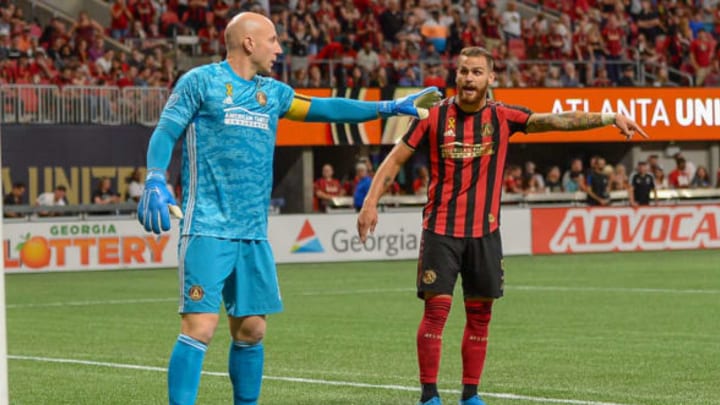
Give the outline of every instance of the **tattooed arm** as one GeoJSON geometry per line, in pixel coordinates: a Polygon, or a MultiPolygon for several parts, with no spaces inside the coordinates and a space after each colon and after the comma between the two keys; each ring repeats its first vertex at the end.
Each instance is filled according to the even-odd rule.
{"type": "Polygon", "coordinates": [[[629,140],[636,132],[645,138],[649,136],[631,119],[621,114],[590,113],[580,112],[565,112],[567,113],[549,114],[551,113],[539,114],[532,114],[528,120],[527,125],[526,133],[535,133],[551,131],[574,131],[585,130],[607,126],[613,124],[619,128],[621,133],[629,140]]]}

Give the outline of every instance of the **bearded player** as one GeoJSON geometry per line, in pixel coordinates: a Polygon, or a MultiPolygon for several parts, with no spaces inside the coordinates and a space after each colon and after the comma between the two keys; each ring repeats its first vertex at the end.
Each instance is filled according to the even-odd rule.
{"type": "Polygon", "coordinates": [[[458,58],[456,96],[444,100],[431,109],[428,119],[414,121],[408,131],[378,168],[357,220],[358,233],[363,242],[374,229],[378,220],[377,204],[388,184],[392,184],[400,169],[416,149],[423,148],[428,152],[431,175],[423,215],[423,230],[417,270],[417,294],[424,302],[424,314],[417,332],[417,352],[422,390],[419,405],[440,405],[441,401],[437,387],[443,330],[451,307],[452,295],[457,278],[461,274],[466,321],[461,350],[463,367],[461,405],[485,405],[477,393],[487,348],[488,329],[494,300],[503,296],[503,255],[499,230],[501,191],[510,135],[518,132],[533,133],[549,131],[576,131],[615,125],[628,140],[637,133],[644,137],[648,137],[634,121],[624,115],[577,112],[554,114],[534,113],[523,107],[509,106],[487,99],[488,87],[495,79],[493,55],[483,48],[469,47],[462,50],[458,58]]]}

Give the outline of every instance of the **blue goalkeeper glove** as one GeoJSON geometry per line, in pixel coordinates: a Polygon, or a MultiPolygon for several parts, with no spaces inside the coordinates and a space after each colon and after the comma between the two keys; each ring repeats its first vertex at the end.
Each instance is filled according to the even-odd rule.
{"type": "Polygon", "coordinates": [[[182,213],[175,200],[167,188],[164,174],[157,170],[149,170],[146,179],[142,197],[139,202],[137,210],[138,220],[148,232],[152,231],[156,234],[160,234],[164,231],[169,231],[171,227],[170,216],[171,211],[177,218],[182,218],[182,213]]]}
{"type": "Polygon", "coordinates": [[[409,115],[420,119],[424,119],[428,117],[429,113],[428,109],[441,99],[442,96],[437,87],[434,86],[426,88],[419,92],[391,101],[379,101],[378,112],[384,117],[399,115],[409,115]]]}

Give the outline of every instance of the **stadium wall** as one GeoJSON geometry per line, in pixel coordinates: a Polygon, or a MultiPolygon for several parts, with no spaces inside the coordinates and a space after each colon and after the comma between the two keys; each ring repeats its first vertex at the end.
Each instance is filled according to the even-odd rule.
{"type": "MultiPolygon", "coordinates": [[[[701,249],[720,248],[720,204],[647,207],[637,209],[626,207],[586,208],[530,208],[508,207],[502,209],[502,232],[505,255],[560,254],[583,252],[701,249]]],[[[25,273],[49,271],[165,268],[177,266],[176,248],[178,241],[176,231],[158,237],[145,233],[133,218],[85,221],[9,222],[4,223],[3,251],[5,271],[9,273],[25,273]]],[[[356,214],[278,215],[269,217],[269,235],[277,262],[282,263],[416,259],[422,230],[419,210],[415,212],[382,212],[375,232],[364,245],[356,238],[356,214]]]]}
{"type": "MultiPolygon", "coordinates": [[[[125,180],[135,168],[145,166],[147,147],[153,129],[137,125],[108,126],[88,125],[3,125],[2,154],[2,182],[3,190],[10,190],[13,182],[22,182],[27,185],[28,201],[35,201],[37,196],[44,191],[53,190],[56,185],[64,185],[68,188],[67,196],[69,204],[89,204],[98,179],[106,176],[113,180],[113,187],[124,197],[128,185],[125,180]]],[[[179,173],[180,143],[177,143],[170,167],[170,173],[179,173]]]]}

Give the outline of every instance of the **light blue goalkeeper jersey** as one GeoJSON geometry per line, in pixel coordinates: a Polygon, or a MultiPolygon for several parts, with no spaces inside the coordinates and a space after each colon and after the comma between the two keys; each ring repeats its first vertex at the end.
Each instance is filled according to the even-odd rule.
{"type": "Polygon", "coordinates": [[[170,119],[184,128],[182,170],[182,197],[184,217],[181,223],[181,235],[202,235],[222,238],[262,240],[267,238],[267,219],[273,179],[273,160],[278,120],[287,112],[294,96],[294,89],[274,79],[256,76],[251,82],[239,77],[226,62],[201,66],[189,71],[179,80],[164,109],[162,118],[170,119]]]}

